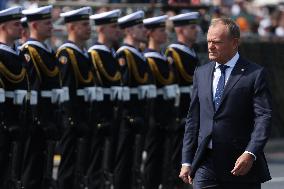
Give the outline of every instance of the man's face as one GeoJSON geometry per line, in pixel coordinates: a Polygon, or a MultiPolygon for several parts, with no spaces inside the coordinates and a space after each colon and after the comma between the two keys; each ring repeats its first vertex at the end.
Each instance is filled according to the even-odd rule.
{"type": "Polygon", "coordinates": [[[186,41],[191,41],[189,42],[194,43],[196,41],[198,33],[198,29],[196,24],[189,24],[191,25],[182,26],[183,28],[182,27],[184,37],[188,40],[186,41]]]}
{"type": "Polygon", "coordinates": [[[3,24],[5,24],[5,29],[8,35],[13,40],[19,39],[21,36],[22,27],[21,24],[20,20],[11,20],[13,21],[9,21],[3,24]]]}
{"type": "Polygon", "coordinates": [[[112,42],[114,42],[119,41],[121,37],[121,33],[120,29],[116,23],[110,23],[112,24],[108,24],[103,26],[104,28],[104,33],[108,40],[112,42]]]}
{"type": "Polygon", "coordinates": [[[44,20],[40,20],[36,21],[36,28],[38,32],[38,33],[42,38],[46,38],[46,39],[51,37],[52,33],[53,27],[51,19],[46,19],[44,20]]]}
{"type": "Polygon", "coordinates": [[[143,24],[137,24],[139,25],[132,26],[132,36],[134,39],[135,40],[139,42],[146,42],[147,40],[146,30],[143,24]]]}
{"type": "Polygon", "coordinates": [[[162,44],[166,43],[167,39],[167,34],[165,30],[165,28],[155,28],[157,29],[153,29],[150,33],[150,35],[156,43],[161,44],[162,44]]]}
{"type": "Polygon", "coordinates": [[[221,23],[218,23],[214,26],[210,26],[208,32],[207,37],[208,47],[209,59],[212,61],[218,62],[219,63],[224,64],[232,58],[236,52],[236,51],[238,44],[238,39],[235,39],[229,36],[228,29],[226,26],[221,23]]]}
{"type": "Polygon", "coordinates": [[[90,38],[91,32],[91,28],[89,20],[82,20],[80,21],[76,21],[74,24],[74,31],[79,38],[83,40],[88,40],[90,38]]]}
{"type": "Polygon", "coordinates": [[[23,28],[22,26],[21,33],[21,38],[22,42],[24,42],[29,38],[30,34],[30,32],[28,28],[23,28]]]}

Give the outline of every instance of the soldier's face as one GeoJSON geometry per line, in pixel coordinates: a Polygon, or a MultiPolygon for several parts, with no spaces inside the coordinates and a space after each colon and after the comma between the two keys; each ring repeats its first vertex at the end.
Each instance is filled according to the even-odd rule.
{"type": "Polygon", "coordinates": [[[143,24],[139,24],[132,27],[132,35],[135,40],[139,42],[146,42],[147,40],[147,33],[145,28],[143,24]]]}
{"type": "Polygon", "coordinates": [[[79,21],[75,22],[74,26],[74,30],[76,34],[79,38],[83,40],[87,40],[89,39],[91,34],[91,30],[90,21],[88,20],[81,20],[83,21],[79,21]]]}
{"type": "Polygon", "coordinates": [[[22,28],[21,33],[21,38],[22,42],[24,42],[29,38],[30,34],[30,32],[28,28],[22,28]]]}
{"type": "Polygon", "coordinates": [[[42,38],[46,38],[46,39],[50,37],[51,37],[52,33],[53,27],[51,19],[46,19],[44,20],[40,20],[36,21],[36,28],[38,33],[42,38]]]}
{"type": "Polygon", "coordinates": [[[5,23],[5,29],[8,36],[13,40],[19,39],[21,36],[22,27],[21,24],[20,20],[11,20],[13,21],[9,21],[5,23]]]}
{"type": "Polygon", "coordinates": [[[150,34],[150,37],[154,40],[156,44],[162,44],[166,43],[167,39],[167,34],[165,30],[165,28],[156,28],[152,30],[150,34]]]}
{"type": "Polygon", "coordinates": [[[189,24],[191,25],[183,26],[183,34],[187,40],[193,43],[196,41],[198,33],[198,29],[196,24],[189,24]]]}
{"type": "Polygon", "coordinates": [[[106,36],[109,41],[114,42],[119,41],[121,37],[121,32],[117,24],[115,23],[111,23],[113,24],[108,24],[104,26],[104,32],[106,36]]]}

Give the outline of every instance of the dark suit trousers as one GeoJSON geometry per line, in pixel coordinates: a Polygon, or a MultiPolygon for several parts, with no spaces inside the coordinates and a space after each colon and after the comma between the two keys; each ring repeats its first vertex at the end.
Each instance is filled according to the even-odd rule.
{"type": "Polygon", "coordinates": [[[193,183],[193,189],[260,189],[262,184],[258,183],[243,183],[229,182],[225,182],[218,180],[214,171],[213,162],[211,154],[212,153],[208,150],[206,153],[206,158],[196,172],[193,183]]]}

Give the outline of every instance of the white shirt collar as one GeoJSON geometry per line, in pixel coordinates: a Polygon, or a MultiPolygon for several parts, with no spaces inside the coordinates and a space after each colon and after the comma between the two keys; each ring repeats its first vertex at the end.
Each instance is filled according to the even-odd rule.
{"type": "MultiPolygon", "coordinates": [[[[239,58],[239,53],[237,52],[225,65],[229,66],[230,68],[234,68],[234,67],[236,64],[239,58]]],[[[220,63],[216,62],[215,69],[216,69],[220,66],[218,65],[222,65],[220,63]]]]}

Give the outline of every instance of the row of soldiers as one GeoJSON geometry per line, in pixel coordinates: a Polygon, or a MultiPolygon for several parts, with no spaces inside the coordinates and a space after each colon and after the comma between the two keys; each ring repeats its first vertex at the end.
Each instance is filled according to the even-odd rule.
{"type": "Polygon", "coordinates": [[[160,47],[168,41],[165,26],[168,16],[161,16],[144,19],[144,11],[138,11],[120,18],[121,10],[114,10],[91,15],[91,7],[86,7],[62,13],[68,34],[68,40],[55,52],[44,42],[52,36],[51,5],[22,11],[21,7],[14,7],[0,11],[0,113],[1,118],[0,139],[0,188],[11,189],[40,189],[58,188],[62,189],[109,188],[122,189],[151,188],[178,188],[181,184],[178,179],[180,165],[183,129],[189,104],[193,72],[199,61],[192,47],[197,35],[198,12],[180,14],[169,18],[173,22],[178,41],[170,45],[163,55],[160,47]],[[22,30],[20,20],[24,14],[29,32],[29,37],[18,49],[13,43],[19,38],[22,30]],[[93,46],[86,50],[85,45],[91,34],[90,20],[94,21],[98,38],[93,46]],[[57,179],[53,180],[52,173],[55,152],[61,155],[57,179]],[[112,48],[120,39],[120,32],[124,34],[122,46],[116,51],[112,48]],[[148,46],[144,52],[139,51],[139,44],[148,40],[148,46]]]}

